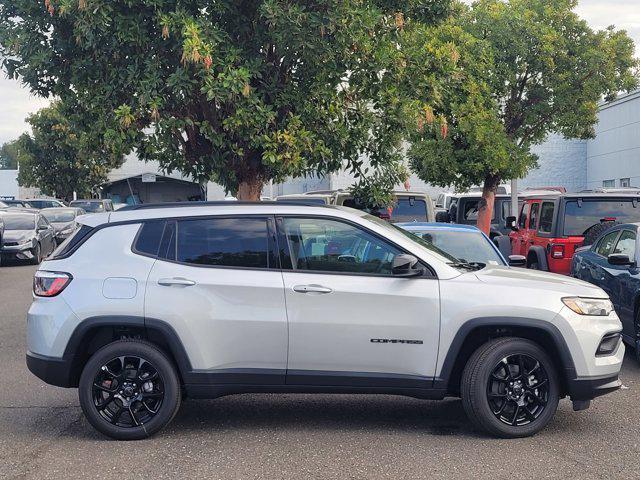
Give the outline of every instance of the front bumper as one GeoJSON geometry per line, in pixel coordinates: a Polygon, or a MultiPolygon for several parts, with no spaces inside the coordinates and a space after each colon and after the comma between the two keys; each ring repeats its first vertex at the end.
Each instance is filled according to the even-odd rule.
{"type": "Polygon", "coordinates": [[[33,247],[31,243],[26,244],[16,245],[4,245],[0,251],[1,255],[4,257],[11,257],[16,258],[22,260],[28,260],[33,258],[32,247],[33,247]]]}

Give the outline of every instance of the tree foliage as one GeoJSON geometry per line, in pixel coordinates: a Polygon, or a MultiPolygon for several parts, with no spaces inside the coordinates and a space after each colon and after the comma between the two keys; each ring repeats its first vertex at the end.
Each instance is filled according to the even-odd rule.
{"type": "Polygon", "coordinates": [[[14,140],[9,142],[4,143],[0,149],[0,170],[16,170],[18,167],[19,156],[18,141],[14,140]]]}
{"type": "Polygon", "coordinates": [[[625,32],[609,28],[603,31],[594,31],[573,12],[578,0],[479,0],[470,8],[457,5],[458,15],[452,18],[451,24],[441,28],[439,33],[458,47],[461,54],[459,75],[451,77],[442,99],[434,108],[434,115],[449,118],[450,122],[446,137],[436,128],[420,128],[413,138],[409,155],[412,166],[421,177],[439,185],[466,189],[473,185],[484,185],[483,202],[479,223],[488,232],[495,191],[502,179],[521,178],[538,160],[530,151],[530,146],[543,142],[550,133],[559,133],[568,138],[593,138],[599,102],[603,99],[612,100],[619,91],[635,89],[637,81],[633,42],[625,32]]]}
{"type": "MultiPolygon", "coordinates": [[[[178,170],[200,181],[214,180],[242,198],[257,199],[264,182],[313,173],[322,175],[345,167],[366,183],[365,158],[372,171],[399,167],[406,121],[414,117],[396,85],[411,61],[400,47],[414,25],[433,25],[447,16],[450,0],[318,0],[311,2],[276,0],[221,0],[44,0],[0,0],[0,52],[5,70],[42,96],[55,95],[85,114],[93,143],[119,155],[135,150],[143,160],[158,160],[167,171],[178,170]]],[[[438,68],[418,81],[430,92],[438,81],[438,68]]]]}
{"type": "Polygon", "coordinates": [[[119,166],[119,159],[103,154],[98,154],[95,150],[91,149],[81,130],[75,127],[71,119],[72,115],[65,112],[64,107],[60,102],[55,102],[49,107],[45,108],[27,118],[33,134],[24,133],[16,143],[20,153],[20,169],[18,175],[18,183],[22,186],[39,188],[42,193],[71,201],[74,191],[81,197],[89,197],[99,184],[105,181],[110,169],[119,166]]]}

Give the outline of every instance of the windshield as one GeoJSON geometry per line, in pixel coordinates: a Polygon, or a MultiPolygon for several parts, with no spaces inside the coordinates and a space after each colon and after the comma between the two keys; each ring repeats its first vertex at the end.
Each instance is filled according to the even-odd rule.
{"type": "Polygon", "coordinates": [[[3,217],[5,225],[5,230],[35,230],[35,215],[8,215],[3,217]]]}
{"type": "Polygon", "coordinates": [[[408,198],[402,198],[398,199],[391,212],[391,218],[393,222],[427,221],[428,219],[427,205],[425,201],[421,199],[416,199],[413,197],[408,198]]]}
{"type": "Polygon", "coordinates": [[[504,261],[490,243],[490,241],[479,232],[475,231],[457,231],[438,229],[427,229],[411,228],[409,231],[423,240],[454,257],[460,262],[467,263],[481,263],[487,265],[505,265],[504,261]]]}
{"type": "Polygon", "coordinates": [[[56,202],[49,200],[29,200],[29,204],[35,208],[41,209],[46,208],[62,206],[56,201],[56,202]]]}
{"type": "Polygon", "coordinates": [[[84,210],[89,213],[93,213],[104,212],[104,206],[102,202],[77,201],[75,201],[70,204],[74,207],[80,208],[84,210]]]}
{"type": "Polygon", "coordinates": [[[75,210],[52,210],[50,211],[43,211],[42,213],[49,222],[54,223],[67,223],[71,222],[75,220],[75,210]]]}
{"type": "Polygon", "coordinates": [[[606,199],[586,199],[581,201],[575,200],[566,201],[564,221],[564,235],[569,236],[583,236],[588,229],[597,224],[607,221],[616,221],[622,223],[632,223],[640,221],[640,205],[634,203],[634,199],[629,199],[620,200],[606,199]]]}
{"type": "Polygon", "coordinates": [[[277,198],[276,200],[277,202],[292,203],[300,203],[319,204],[324,205],[327,203],[324,197],[319,197],[321,198],[315,197],[303,198],[277,198]]]}

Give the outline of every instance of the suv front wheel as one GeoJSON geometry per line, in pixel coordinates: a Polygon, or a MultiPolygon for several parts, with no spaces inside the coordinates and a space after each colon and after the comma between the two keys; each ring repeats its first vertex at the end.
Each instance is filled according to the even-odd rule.
{"type": "Polygon", "coordinates": [[[82,409],[89,422],[101,433],[118,440],[135,440],[149,437],[163,428],[172,420],[179,408],[181,399],[180,384],[175,368],[167,356],[153,345],[145,341],[134,339],[127,339],[114,342],[103,347],[92,356],[84,367],[79,384],[79,398],[82,409]]]}
{"type": "Polygon", "coordinates": [[[481,346],[469,359],[462,375],[461,394],[464,408],[469,418],[474,425],[492,435],[504,438],[515,438],[533,435],[545,427],[555,414],[559,399],[559,385],[556,370],[550,358],[536,343],[525,339],[512,337],[504,337],[489,342],[481,346]]]}

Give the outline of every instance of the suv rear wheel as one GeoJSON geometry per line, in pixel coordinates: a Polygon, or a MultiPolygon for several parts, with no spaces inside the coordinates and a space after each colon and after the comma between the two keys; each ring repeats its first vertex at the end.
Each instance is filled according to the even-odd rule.
{"type": "Polygon", "coordinates": [[[133,339],[114,342],[103,347],[92,356],[84,367],[79,384],[79,396],[82,409],[90,423],[101,433],[118,440],[134,440],[149,437],[163,428],[173,419],[179,408],[181,399],[179,379],[174,366],[164,353],[148,342],[133,339]]]}
{"type": "Polygon", "coordinates": [[[469,360],[463,372],[461,390],[463,405],[468,417],[474,425],[492,435],[504,438],[526,437],[537,433],[549,423],[556,411],[559,399],[559,385],[555,368],[551,360],[537,344],[528,340],[514,337],[506,337],[491,341],[479,347],[469,360]]]}

